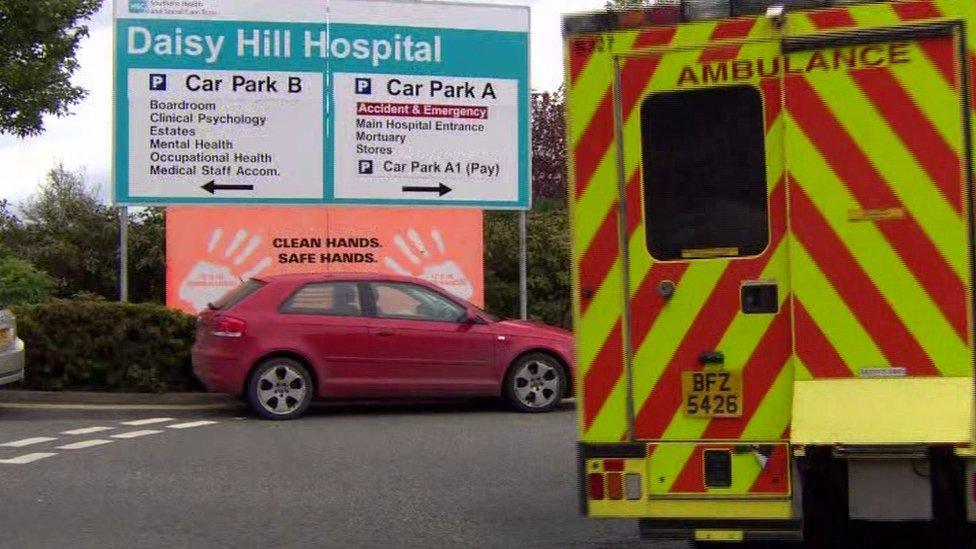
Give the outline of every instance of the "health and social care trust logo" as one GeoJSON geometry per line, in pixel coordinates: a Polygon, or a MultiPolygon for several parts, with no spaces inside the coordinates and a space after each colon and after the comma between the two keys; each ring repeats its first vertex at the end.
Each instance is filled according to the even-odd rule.
{"type": "Polygon", "coordinates": [[[148,12],[149,8],[149,0],[129,0],[129,11],[132,13],[144,13],[148,12]]]}

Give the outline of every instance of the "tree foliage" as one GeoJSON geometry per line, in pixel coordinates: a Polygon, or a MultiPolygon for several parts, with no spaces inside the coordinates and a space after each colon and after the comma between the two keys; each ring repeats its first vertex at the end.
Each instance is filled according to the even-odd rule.
{"type": "MultiPolygon", "coordinates": [[[[530,318],[558,326],[569,327],[571,323],[570,290],[570,258],[568,216],[566,209],[543,202],[527,215],[528,311],[530,318]]],[[[517,214],[512,212],[487,212],[485,218],[485,283],[486,307],[493,313],[516,319],[519,315],[518,256],[518,225],[517,214]]]]}
{"type": "Polygon", "coordinates": [[[17,233],[20,222],[19,218],[14,213],[8,200],[4,199],[0,199],[0,257],[3,257],[11,253],[11,248],[14,244],[13,240],[17,233]]]}
{"type": "Polygon", "coordinates": [[[63,116],[86,96],[86,91],[70,82],[70,78],[78,66],[76,55],[80,42],[88,33],[88,27],[79,23],[92,16],[100,7],[102,0],[0,0],[0,134],[10,133],[23,137],[39,134],[43,131],[45,115],[63,116]]]}
{"type": "Polygon", "coordinates": [[[50,298],[55,287],[55,280],[46,273],[37,269],[31,264],[25,260],[10,256],[0,258],[0,308],[4,308],[14,305],[24,305],[42,302],[50,298]]]}
{"type": "Polygon", "coordinates": [[[562,88],[554,92],[540,92],[532,94],[532,118],[533,128],[532,157],[532,172],[533,194],[535,198],[545,198],[565,200],[567,186],[564,96],[562,88]]]}
{"type": "Polygon", "coordinates": [[[130,300],[136,302],[144,302],[165,303],[165,208],[151,207],[130,214],[129,223],[129,286],[130,300]]]}
{"type": "Polygon", "coordinates": [[[81,291],[87,291],[109,297],[116,297],[118,262],[118,212],[99,200],[97,187],[87,184],[83,173],[70,171],[59,165],[50,171],[38,193],[26,201],[22,208],[22,233],[18,254],[53,276],[59,281],[58,295],[69,296],[81,291]]]}
{"type": "MultiPolygon", "coordinates": [[[[51,170],[38,192],[22,204],[20,216],[14,215],[6,202],[0,202],[0,253],[22,258],[52,276],[55,281],[54,294],[59,297],[70,297],[81,293],[95,295],[111,300],[118,299],[119,253],[119,223],[120,209],[105,205],[100,199],[97,186],[88,184],[83,173],[58,166],[51,170]]],[[[129,214],[130,300],[163,303],[165,295],[164,209],[160,208],[147,208],[129,214]]]]}

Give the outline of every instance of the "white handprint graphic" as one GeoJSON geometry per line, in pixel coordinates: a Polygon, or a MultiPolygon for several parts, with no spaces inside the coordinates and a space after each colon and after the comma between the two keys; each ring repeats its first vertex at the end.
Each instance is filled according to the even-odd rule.
{"type": "Polygon", "coordinates": [[[432,253],[415,229],[411,228],[406,231],[407,240],[399,234],[394,237],[394,243],[404,257],[409,263],[410,269],[406,268],[394,258],[388,256],[384,258],[384,262],[387,267],[396,273],[407,276],[416,276],[436,284],[455,295],[464,299],[470,299],[474,293],[474,289],[470,281],[457,263],[446,256],[446,251],[443,239],[438,228],[432,229],[430,236],[434,244],[436,252],[432,253]]]}
{"type": "Polygon", "coordinates": [[[260,245],[262,240],[260,236],[255,235],[248,239],[248,231],[242,228],[236,232],[224,252],[218,254],[218,246],[224,234],[224,228],[216,228],[211,235],[207,249],[208,256],[195,265],[181,284],[178,295],[181,300],[191,303],[197,312],[206,308],[208,303],[214,302],[243,281],[255,276],[271,265],[272,260],[270,256],[264,258],[251,265],[249,269],[239,273],[240,268],[260,245]]]}

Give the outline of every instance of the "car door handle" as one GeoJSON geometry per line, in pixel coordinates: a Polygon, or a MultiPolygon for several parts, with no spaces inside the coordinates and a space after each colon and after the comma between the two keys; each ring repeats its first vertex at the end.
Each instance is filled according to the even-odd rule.
{"type": "Polygon", "coordinates": [[[381,330],[377,330],[376,334],[379,336],[386,337],[393,336],[394,332],[391,330],[379,329],[381,330]]]}

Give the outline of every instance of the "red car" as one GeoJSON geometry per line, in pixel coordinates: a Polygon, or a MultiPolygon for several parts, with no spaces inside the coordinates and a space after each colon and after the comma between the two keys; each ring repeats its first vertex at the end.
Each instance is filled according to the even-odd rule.
{"type": "Polygon", "coordinates": [[[500,395],[522,412],[551,411],[572,390],[572,337],[568,331],[530,322],[500,320],[423,280],[400,276],[359,274],[304,274],[254,278],[232,291],[200,315],[192,359],[196,375],[210,390],[243,396],[258,415],[271,419],[290,419],[300,416],[314,398],[440,397],[500,395]]]}

